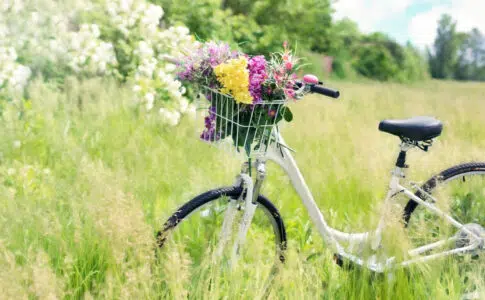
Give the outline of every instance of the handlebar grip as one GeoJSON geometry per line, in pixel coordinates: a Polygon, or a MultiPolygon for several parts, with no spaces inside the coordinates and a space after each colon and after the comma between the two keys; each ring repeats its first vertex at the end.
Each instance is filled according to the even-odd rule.
{"type": "Polygon", "coordinates": [[[340,95],[340,92],[336,90],[331,89],[316,85],[312,85],[310,89],[311,92],[320,94],[337,99],[340,95]]]}

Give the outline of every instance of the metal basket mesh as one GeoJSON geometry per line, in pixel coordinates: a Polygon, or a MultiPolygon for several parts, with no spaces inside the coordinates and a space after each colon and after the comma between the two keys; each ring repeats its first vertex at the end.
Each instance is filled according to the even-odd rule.
{"type": "MultiPolygon", "coordinates": [[[[273,100],[269,102],[263,102],[249,105],[237,103],[232,96],[221,93],[208,87],[203,87],[201,91],[201,96],[196,99],[197,110],[202,112],[205,128],[199,133],[201,139],[213,145],[239,155],[243,155],[249,157],[256,157],[264,155],[268,149],[269,145],[275,141],[276,136],[277,124],[282,118],[285,108],[285,100],[273,100]]],[[[198,126],[203,122],[197,121],[198,126]]]]}

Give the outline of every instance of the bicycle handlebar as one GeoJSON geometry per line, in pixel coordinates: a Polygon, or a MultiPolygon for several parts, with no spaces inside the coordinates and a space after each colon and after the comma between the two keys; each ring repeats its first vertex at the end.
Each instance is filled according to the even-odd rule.
{"type": "Polygon", "coordinates": [[[310,91],[314,93],[316,93],[327,96],[333,98],[337,99],[340,95],[340,92],[337,90],[330,89],[322,86],[317,85],[313,85],[310,87],[310,91]]]}
{"type": "Polygon", "coordinates": [[[303,81],[304,83],[309,85],[309,91],[313,93],[318,93],[329,97],[336,98],[334,99],[339,98],[340,94],[339,91],[331,89],[321,86],[323,83],[319,80],[317,76],[311,74],[307,74],[303,76],[303,81]]]}

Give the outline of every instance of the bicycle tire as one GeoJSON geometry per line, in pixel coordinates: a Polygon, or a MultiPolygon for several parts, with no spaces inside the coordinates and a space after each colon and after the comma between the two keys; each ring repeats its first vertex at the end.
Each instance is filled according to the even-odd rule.
{"type": "MultiPolygon", "coordinates": [[[[197,196],[180,207],[176,212],[172,214],[164,224],[162,229],[157,234],[157,244],[160,249],[163,247],[167,238],[176,227],[193,213],[205,205],[213,201],[215,201],[223,197],[229,197],[235,199],[239,198],[244,191],[242,187],[225,187],[211,190],[197,196]]],[[[287,241],[285,228],[282,217],[276,207],[271,202],[271,201],[262,195],[259,195],[257,199],[258,209],[262,208],[268,218],[273,226],[273,230],[275,235],[275,239],[278,258],[283,263],[285,259],[284,253],[287,241]]]]}

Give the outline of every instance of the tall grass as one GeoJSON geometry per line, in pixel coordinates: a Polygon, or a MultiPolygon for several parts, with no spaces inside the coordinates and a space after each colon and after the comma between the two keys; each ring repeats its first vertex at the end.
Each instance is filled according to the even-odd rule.
{"type": "MultiPolygon", "coordinates": [[[[157,262],[153,254],[155,232],[177,207],[202,191],[231,183],[239,168],[239,161],[197,140],[193,120],[185,119],[178,128],[168,128],[159,124],[156,114],[148,114],[132,107],[132,92],[110,81],[93,80],[81,82],[73,80],[67,83],[62,92],[39,82],[32,84],[29,93],[31,100],[20,107],[10,107],[3,111],[0,154],[0,298],[105,298],[109,299],[176,298],[254,298],[261,297],[299,299],[351,299],[374,298],[397,299],[458,299],[465,289],[454,259],[447,259],[383,275],[376,275],[360,269],[345,271],[334,265],[331,253],[317,234],[312,232],[308,216],[284,174],[272,165],[263,192],[279,207],[288,228],[289,242],[288,264],[282,265],[273,283],[268,286],[256,266],[242,266],[230,273],[204,261],[195,276],[191,259],[175,253],[169,261],[157,262]]],[[[376,224],[380,204],[397,151],[398,138],[377,131],[378,121],[385,118],[403,118],[416,115],[432,115],[444,121],[444,132],[428,153],[411,151],[409,177],[419,182],[452,164],[474,160],[485,160],[485,86],[473,83],[428,82],[409,86],[377,83],[337,83],[343,95],[338,102],[313,95],[293,105],[295,120],[283,130],[288,144],[298,151],[295,155],[320,207],[332,226],[345,230],[363,231],[376,224]]]]}

